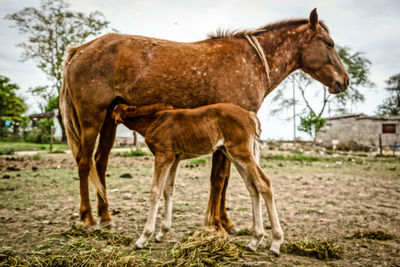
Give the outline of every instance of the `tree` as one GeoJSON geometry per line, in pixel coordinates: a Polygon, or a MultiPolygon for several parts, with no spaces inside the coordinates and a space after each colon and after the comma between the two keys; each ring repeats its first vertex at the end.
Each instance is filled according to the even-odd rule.
{"type": "Polygon", "coordinates": [[[26,111],[26,107],[23,99],[17,96],[15,91],[19,89],[19,88],[16,84],[10,83],[10,79],[4,76],[0,75],[0,135],[3,136],[8,132],[8,128],[6,125],[6,121],[10,122],[10,126],[13,126],[14,130],[13,130],[15,134],[19,126],[24,120],[22,114],[26,111]]]}
{"type": "Polygon", "coordinates": [[[382,104],[378,106],[378,109],[377,114],[381,116],[400,116],[400,73],[392,76],[386,81],[387,86],[385,89],[389,92],[389,96],[385,99],[384,100],[382,104]]]}
{"type": "Polygon", "coordinates": [[[300,125],[298,126],[298,130],[305,132],[308,134],[314,139],[317,132],[319,132],[324,125],[325,125],[326,119],[322,118],[311,111],[306,115],[300,117],[300,125]]]}
{"type": "Polygon", "coordinates": [[[306,74],[300,71],[297,71],[291,74],[277,91],[272,99],[276,106],[270,113],[274,115],[288,109],[294,105],[301,105],[300,112],[296,115],[300,117],[300,125],[298,129],[307,133],[314,138],[316,133],[324,126],[325,120],[322,118],[326,112],[327,107],[329,112],[344,113],[348,111],[347,105],[352,105],[364,101],[364,97],[358,88],[362,86],[366,87],[374,86],[373,82],[368,79],[370,62],[362,53],[358,52],[352,54],[350,48],[337,46],[337,50],[347,70],[350,77],[350,84],[347,90],[342,93],[334,95],[328,93],[328,89],[322,85],[322,97],[321,90],[315,90],[311,95],[307,89],[313,86],[314,88],[315,81],[306,74]],[[295,86],[297,92],[301,94],[301,99],[296,101],[284,90],[292,85],[295,86]]]}
{"type": "MultiPolygon", "coordinates": [[[[6,15],[5,18],[13,21],[20,34],[26,35],[28,37],[26,42],[16,44],[23,49],[22,57],[22,61],[33,60],[37,67],[45,73],[50,83],[50,86],[40,86],[30,90],[35,94],[43,96],[47,96],[52,95],[51,100],[58,99],[59,91],[61,87],[62,77],[62,65],[64,52],[67,46],[80,44],[84,42],[89,38],[100,34],[104,29],[108,28],[110,22],[106,20],[102,13],[95,11],[87,15],[81,12],[77,12],[69,10],[70,4],[64,0],[42,0],[39,8],[27,8],[15,13],[6,15]]],[[[58,119],[62,128],[63,136],[63,140],[66,140],[64,129],[60,114],[58,119]]]]}

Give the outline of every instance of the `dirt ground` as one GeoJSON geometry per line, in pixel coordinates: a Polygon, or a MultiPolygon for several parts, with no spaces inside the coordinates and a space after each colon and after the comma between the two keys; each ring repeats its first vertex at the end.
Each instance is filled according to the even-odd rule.
{"type": "MultiPolygon", "coordinates": [[[[271,237],[267,213],[264,205],[264,223],[267,230],[263,241],[256,253],[244,251],[240,265],[309,266],[400,266],[400,158],[377,158],[353,155],[326,155],[314,161],[286,160],[266,156],[261,161],[262,168],[272,181],[278,212],[287,241],[302,240],[332,240],[344,249],[341,259],[323,261],[308,257],[298,256],[282,252],[279,258],[273,259],[267,256],[271,237]],[[393,236],[392,240],[355,239],[351,236],[358,230],[380,230],[393,236]]],[[[0,158],[0,251],[10,250],[20,256],[29,258],[33,251],[53,250],[72,241],[56,235],[71,228],[72,224],[79,225],[79,184],[76,167],[70,154],[48,154],[39,156],[4,156],[0,158]]],[[[138,238],[143,228],[148,208],[149,186],[152,178],[153,157],[121,157],[114,154],[111,158],[107,174],[107,188],[111,212],[117,227],[114,231],[128,235],[134,240],[138,238]],[[134,178],[120,178],[123,173],[129,173],[134,178]]],[[[189,231],[202,227],[209,194],[210,155],[204,164],[191,164],[187,161],[180,163],[176,184],[173,213],[173,228],[165,242],[160,244],[151,239],[146,250],[138,252],[130,250],[132,245],[119,247],[123,251],[162,261],[168,259],[167,251],[189,231]]],[[[240,176],[233,168],[226,200],[229,215],[239,230],[252,227],[251,203],[249,195],[240,176]]],[[[232,240],[246,244],[251,236],[231,236],[232,240]]],[[[164,206],[161,202],[157,224],[159,230],[164,206]]],[[[91,196],[94,215],[96,206],[95,195],[92,191],[91,196]]]]}

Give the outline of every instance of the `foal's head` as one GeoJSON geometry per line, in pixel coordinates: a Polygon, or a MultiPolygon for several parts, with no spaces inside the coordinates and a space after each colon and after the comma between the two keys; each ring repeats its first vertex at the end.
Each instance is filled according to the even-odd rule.
{"type": "Polygon", "coordinates": [[[316,8],[310,14],[309,20],[310,22],[309,27],[311,32],[309,41],[305,43],[302,49],[301,55],[300,68],[305,72],[328,87],[329,92],[335,94],[345,91],[349,83],[349,76],[340,59],[338,54],[335,49],[333,40],[330,38],[328,28],[323,23],[319,23],[316,8]]]}

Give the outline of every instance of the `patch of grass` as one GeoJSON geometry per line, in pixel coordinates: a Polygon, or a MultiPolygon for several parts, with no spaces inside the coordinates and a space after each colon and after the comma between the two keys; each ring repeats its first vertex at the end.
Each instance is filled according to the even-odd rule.
{"type": "Polygon", "coordinates": [[[236,244],[229,242],[224,233],[217,231],[213,228],[204,227],[197,230],[193,233],[186,236],[182,242],[178,242],[170,251],[171,260],[163,264],[165,266],[213,266],[221,264],[227,265],[232,264],[238,261],[241,254],[241,250],[236,244]]]}
{"type": "Polygon", "coordinates": [[[20,187],[17,185],[0,185],[0,192],[3,191],[14,191],[20,187]]]}
{"type": "Polygon", "coordinates": [[[148,156],[152,156],[152,154],[148,152],[143,150],[138,149],[136,150],[131,150],[126,152],[118,153],[117,152],[117,156],[129,157],[133,157],[148,156]]]}
{"type": "Polygon", "coordinates": [[[356,153],[355,155],[359,157],[368,157],[368,154],[364,153],[356,153]]]}
{"type": "Polygon", "coordinates": [[[133,238],[127,236],[122,233],[107,231],[109,230],[99,229],[90,232],[85,230],[81,227],[74,225],[72,225],[70,229],[61,233],[62,236],[70,238],[75,237],[83,237],[88,238],[88,237],[99,240],[107,240],[107,244],[110,245],[121,245],[128,246],[132,244],[133,240],[133,238]]]}
{"type": "Polygon", "coordinates": [[[263,159],[270,160],[290,161],[311,162],[314,162],[323,160],[325,160],[320,158],[312,156],[298,155],[282,156],[284,155],[275,155],[263,154],[262,157],[263,159]]]}
{"type": "Polygon", "coordinates": [[[400,157],[396,156],[397,155],[384,154],[380,155],[382,154],[378,154],[374,156],[377,158],[384,158],[399,159],[400,161],[400,157]]]}
{"type": "Polygon", "coordinates": [[[304,153],[304,152],[298,149],[295,149],[291,151],[292,154],[299,155],[303,155],[304,153]]]}
{"type": "Polygon", "coordinates": [[[38,153],[32,156],[33,161],[34,160],[40,160],[43,154],[42,153],[38,153]]]}
{"type": "Polygon", "coordinates": [[[48,153],[53,154],[61,154],[65,153],[65,151],[60,149],[54,149],[48,153]]]}
{"type": "Polygon", "coordinates": [[[252,232],[249,228],[245,228],[241,230],[234,235],[238,236],[252,236],[253,233],[252,232]]]}
{"type": "Polygon", "coordinates": [[[206,164],[206,160],[203,158],[193,158],[195,159],[191,159],[190,162],[192,164],[206,164]]]}
{"type": "Polygon", "coordinates": [[[312,257],[321,260],[332,259],[336,259],[340,258],[343,253],[343,249],[340,246],[329,240],[298,240],[296,241],[289,242],[283,245],[282,249],[285,253],[301,256],[312,257]]]}
{"type": "MultiPolygon", "coordinates": [[[[8,141],[0,140],[0,147],[3,149],[12,149],[15,151],[31,151],[44,150],[48,150],[50,145],[48,144],[40,144],[24,142],[19,142],[11,141],[13,142],[8,141]]],[[[66,150],[69,148],[67,144],[53,144],[53,148],[55,149],[66,150]]]]}
{"type": "Polygon", "coordinates": [[[4,148],[0,148],[0,155],[10,155],[14,154],[15,150],[15,149],[10,147],[6,147],[4,148]]]}
{"type": "Polygon", "coordinates": [[[361,239],[365,239],[384,240],[392,240],[394,237],[392,235],[379,230],[375,231],[376,230],[359,230],[355,232],[354,232],[352,236],[354,238],[361,239]]]}

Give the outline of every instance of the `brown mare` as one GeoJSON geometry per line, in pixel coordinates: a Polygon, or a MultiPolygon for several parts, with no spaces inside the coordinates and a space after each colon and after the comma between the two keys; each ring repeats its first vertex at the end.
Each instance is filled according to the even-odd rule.
{"type": "MultiPolygon", "coordinates": [[[[349,80],[348,75],[334,48],[327,26],[319,21],[316,10],[312,10],[309,19],[285,20],[250,31],[221,33],[206,40],[192,43],[182,43],[145,37],[119,34],[109,34],[77,47],[70,48],[64,64],[63,83],[60,94],[60,106],[69,144],[77,163],[80,180],[80,193],[81,197],[80,214],[86,228],[96,227],[96,222],[92,214],[88,189],[88,178],[95,183],[98,193],[98,212],[102,226],[112,226],[113,222],[108,210],[108,203],[105,190],[105,175],[109,153],[114,142],[116,127],[110,115],[114,106],[118,103],[141,106],[157,103],[169,104],[177,108],[192,108],[221,102],[236,104],[247,110],[256,112],[260,107],[264,98],[284,79],[294,70],[301,69],[328,87],[330,93],[338,93],[346,90],[349,80]],[[93,160],[93,156],[96,140],[100,133],[99,144],[93,160]]],[[[219,150],[213,153],[210,197],[206,215],[206,224],[215,226],[221,230],[233,231],[234,224],[228,219],[225,207],[225,197],[230,168],[229,159],[219,150]]]]}
{"type": "Polygon", "coordinates": [[[277,213],[270,181],[258,164],[260,148],[259,149],[260,124],[256,114],[229,103],[220,103],[192,109],[171,109],[172,107],[158,104],[141,107],[130,106],[123,104],[117,105],[114,109],[111,116],[117,123],[121,122],[131,129],[136,129],[145,139],[146,143],[151,151],[155,156],[154,176],[150,190],[150,206],[148,218],[142,234],[135,244],[135,248],[142,248],[154,233],[157,213],[160,198],[163,191],[165,202],[165,208],[164,219],[161,230],[156,236],[156,241],[161,242],[171,228],[172,204],[175,177],[180,160],[191,158],[221,150],[228,159],[234,164],[244,180],[252,200],[253,224],[253,237],[248,246],[254,252],[261,241],[264,234],[260,201],[260,193],[264,199],[267,207],[273,235],[270,252],[279,256],[279,250],[284,239],[277,213]]]}

